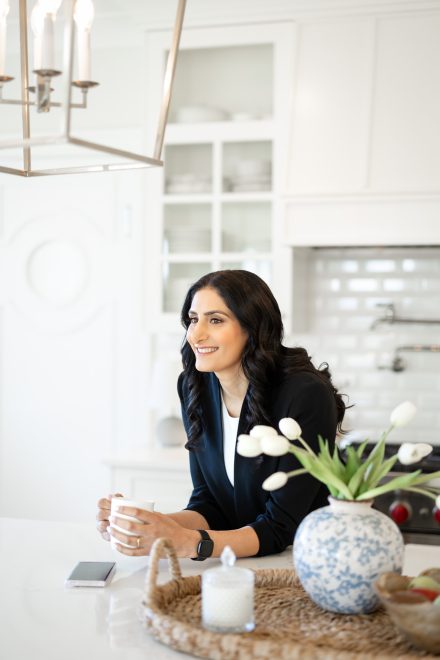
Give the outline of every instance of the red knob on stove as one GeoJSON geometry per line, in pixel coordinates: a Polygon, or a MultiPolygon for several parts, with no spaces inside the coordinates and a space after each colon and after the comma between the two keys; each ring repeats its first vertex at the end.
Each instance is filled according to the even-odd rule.
{"type": "Polygon", "coordinates": [[[389,514],[396,524],[400,525],[406,522],[410,518],[411,514],[411,508],[409,503],[397,500],[393,502],[389,508],[389,514]]]}
{"type": "Polygon", "coordinates": [[[434,507],[433,512],[433,517],[436,522],[440,525],[440,510],[438,507],[434,507]]]}

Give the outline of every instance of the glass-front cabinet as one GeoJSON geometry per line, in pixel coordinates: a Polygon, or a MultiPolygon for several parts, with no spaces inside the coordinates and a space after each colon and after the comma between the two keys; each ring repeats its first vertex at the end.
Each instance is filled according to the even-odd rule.
{"type": "MultiPolygon", "coordinates": [[[[186,29],[183,34],[164,149],[164,169],[153,185],[152,222],[159,224],[159,228],[148,233],[150,248],[153,237],[157,236],[157,248],[154,262],[162,276],[155,289],[162,329],[178,330],[178,315],[189,285],[208,271],[226,268],[241,268],[258,273],[273,289],[287,317],[290,307],[286,284],[290,277],[290,255],[280,244],[281,205],[278,195],[282,185],[284,149],[287,142],[286,129],[290,86],[285,81],[292,70],[293,28],[288,24],[268,24],[228,28],[186,29]]],[[[160,35],[155,35],[151,43],[156,49],[161,47],[160,35]]]]}

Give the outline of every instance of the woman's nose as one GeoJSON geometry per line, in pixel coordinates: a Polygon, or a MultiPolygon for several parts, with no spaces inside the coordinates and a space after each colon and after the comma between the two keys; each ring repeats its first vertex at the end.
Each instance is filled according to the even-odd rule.
{"type": "Polygon", "coordinates": [[[201,342],[207,338],[208,334],[206,328],[203,327],[199,325],[192,327],[191,335],[191,339],[193,344],[197,344],[201,342]]]}

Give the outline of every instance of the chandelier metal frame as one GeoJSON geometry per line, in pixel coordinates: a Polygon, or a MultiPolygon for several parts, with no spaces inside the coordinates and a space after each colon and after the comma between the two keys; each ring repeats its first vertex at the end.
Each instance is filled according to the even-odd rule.
{"type": "Polygon", "coordinates": [[[60,73],[54,70],[47,75],[37,73],[37,83],[35,87],[29,86],[29,64],[27,0],[19,0],[19,12],[21,79],[21,99],[5,99],[2,94],[2,87],[14,78],[0,74],[0,104],[20,105],[22,109],[22,140],[0,141],[0,156],[2,149],[21,148],[23,153],[23,169],[0,165],[0,172],[25,177],[135,169],[164,166],[161,156],[169,110],[186,4],[186,0],[178,0],[176,15],[164,76],[164,80],[153,154],[149,156],[108,146],[79,138],[72,134],[72,108],[87,108],[87,94],[89,89],[97,85],[96,81],[73,81],[74,39],[74,13],[76,0],[67,0],[70,6],[67,13],[64,31],[64,87],[62,97],[65,102],[54,102],[50,100],[51,76],[60,73]],[[32,169],[32,146],[69,144],[120,157],[125,160],[119,163],[36,169],[32,169]],[[47,112],[52,107],[59,107],[64,110],[59,134],[31,138],[30,108],[35,105],[39,112],[47,112]],[[72,87],[80,88],[83,98],[81,103],[72,103],[72,87]],[[34,101],[29,97],[33,92],[36,96],[34,101]]]}

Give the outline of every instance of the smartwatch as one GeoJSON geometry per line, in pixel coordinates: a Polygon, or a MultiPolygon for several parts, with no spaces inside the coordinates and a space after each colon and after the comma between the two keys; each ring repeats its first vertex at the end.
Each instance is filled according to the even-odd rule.
{"type": "Polygon", "coordinates": [[[214,547],[214,543],[207,531],[203,530],[196,530],[200,533],[201,539],[197,546],[197,557],[192,558],[193,560],[198,561],[202,561],[208,558],[212,555],[214,547]]]}

